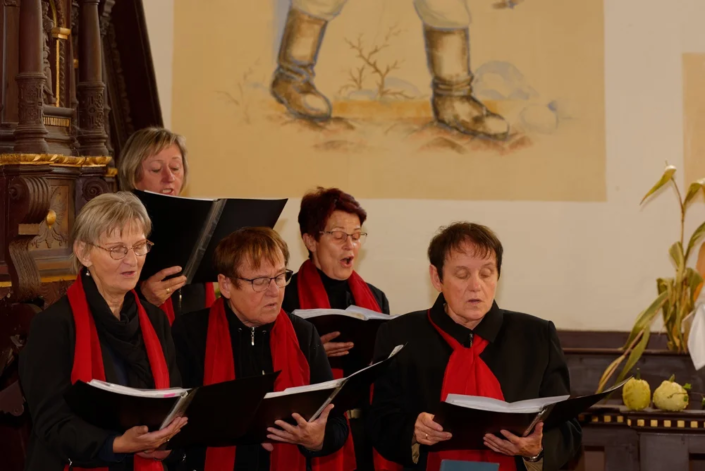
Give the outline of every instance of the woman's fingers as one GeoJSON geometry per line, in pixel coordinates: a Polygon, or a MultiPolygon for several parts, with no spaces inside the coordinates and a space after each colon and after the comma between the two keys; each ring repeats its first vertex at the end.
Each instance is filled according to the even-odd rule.
{"type": "Polygon", "coordinates": [[[163,282],[162,281],[164,289],[169,288],[173,292],[179,289],[185,285],[188,278],[184,276],[180,276],[163,282]]]}
{"type": "Polygon", "coordinates": [[[321,336],[321,341],[324,345],[330,342],[334,339],[340,336],[340,332],[335,331],[337,332],[332,332],[321,336]]]}
{"type": "Polygon", "coordinates": [[[329,342],[325,344],[324,343],[324,347],[328,356],[337,355],[342,353],[346,353],[354,347],[354,343],[350,342],[342,343],[333,342],[329,342]]]}
{"type": "Polygon", "coordinates": [[[423,436],[426,440],[443,441],[449,440],[453,436],[448,432],[439,432],[430,428],[426,427],[420,424],[417,428],[417,432],[423,436]]]}
{"type": "Polygon", "coordinates": [[[443,431],[443,427],[439,424],[433,420],[434,415],[428,414],[422,414],[420,417],[421,424],[431,429],[436,431],[441,432],[443,431]]]}
{"type": "Polygon", "coordinates": [[[325,350],[329,355],[333,353],[345,352],[349,350],[354,347],[354,343],[350,342],[343,343],[337,342],[328,342],[323,344],[325,350]]]}
{"type": "Polygon", "coordinates": [[[154,282],[159,282],[163,281],[166,277],[177,274],[182,271],[182,268],[178,266],[174,266],[161,270],[150,277],[147,281],[154,282]]]}

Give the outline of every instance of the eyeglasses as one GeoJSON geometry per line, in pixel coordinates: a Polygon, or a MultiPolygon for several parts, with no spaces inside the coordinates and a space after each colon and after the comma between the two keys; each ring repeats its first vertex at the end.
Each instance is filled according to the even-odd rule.
{"type": "Polygon", "coordinates": [[[89,243],[88,245],[101,249],[109,253],[111,258],[115,260],[120,260],[124,259],[127,255],[130,249],[132,249],[136,256],[144,256],[150,251],[154,244],[150,241],[146,241],[137,244],[129,248],[124,245],[120,245],[109,248],[104,247],[94,244],[89,243]]]}
{"type": "Polygon", "coordinates": [[[233,277],[231,278],[249,282],[255,292],[261,292],[266,291],[272,280],[279,288],[283,288],[289,284],[293,275],[293,271],[287,269],[285,272],[273,277],[261,277],[250,279],[239,277],[233,277]]]}
{"type": "Polygon", "coordinates": [[[350,237],[351,241],[356,244],[362,245],[366,239],[368,234],[363,232],[356,232],[349,234],[341,230],[334,230],[332,231],[320,231],[320,234],[326,234],[332,236],[335,241],[344,244],[347,240],[348,237],[350,237]]]}

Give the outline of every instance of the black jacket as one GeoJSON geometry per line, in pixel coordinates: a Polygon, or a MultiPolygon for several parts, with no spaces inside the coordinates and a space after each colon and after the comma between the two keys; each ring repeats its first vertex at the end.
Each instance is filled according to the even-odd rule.
{"type": "MultiPolygon", "coordinates": [[[[408,343],[393,361],[386,375],[378,379],[375,384],[373,401],[366,425],[375,448],[386,458],[413,469],[425,469],[427,447],[422,446],[418,464],[414,463],[411,446],[416,418],[423,412],[435,414],[439,405],[444,373],[452,350],[428,320],[428,310],[403,315],[383,325],[378,332],[375,353],[376,361],[387,357],[396,345],[408,343]]],[[[569,373],[553,323],[525,314],[498,309],[496,303],[473,331],[457,324],[446,314],[443,306],[445,302],[442,294],[431,309],[432,318],[437,325],[465,346],[469,346],[471,332],[490,342],[480,356],[498,379],[506,402],[512,402],[527,399],[570,394],[569,373]]],[[[581,428],[575,419],[544,433],[544,471],[559,470],[580,448],[581,428]]],[[[517,459],[517,469],[524,469],[523,460],[517,459]]]]}
{"type": "MultiPolygon", "coordinates": [[[[182,374],[185,387],[195,387],[203,384],[209,309],[178,316],[172,329],[177,352],[177,361],[182,374]]],[[[236,377],[240,378],[274,372],[270,346],[270,334],[273,323],[252,329],[245,326],[231,310],[226,302],[226,317],[228,321],[235,360],[236,377]]],[[[311,323],[288,313],[299,341],[299,345],[309,364],[311,384],[332,380],[333,376],[318,334],[315,328],[311,323]]],[[[334,410],[329,417],[326,428],[324,444],[322,450],[316,453],[299,448],[307,458],[325,456],[336,451],[342,447],[348,435],[348,428],[342,412],[334,410]]],[[[237,447],[235,470],[269,471],[269,453],[258,445],[237,447]]],[[[189,470],[202,470],[205,462],[205,448],[186,450],[186,461],[189,470]]]]}
{"type": "MultiPolygon", "coordinates": [[[[70,388],[75,346],[75,326],[68,298],[64,296],[46,310],[36,315],[32,323],[27,345],[21,353],[19,366],[21,383],[33,423],[33,427],[27,454],[25,471],[62,471],[69,460],[76,466],[85,467],[109,466],[111,471],[132,469],[132,456],[127,454],[120,462],[110,463],[100,459],[107,439],[119,434],[114,431],[99,429],[87,423],[73,414],[64,400],[64,394],[70,388]]],[[[142,303],[159,338],[169,370],[171,387],[181,386],[180,375],[176,363],[176,355],[167,318],[162,311],[148,303],[142,303]]],[[[111,355],[101,340],[107,382],[119,383],[118,378],[114,377],[115,368],[110,362],[111,355]]]]}

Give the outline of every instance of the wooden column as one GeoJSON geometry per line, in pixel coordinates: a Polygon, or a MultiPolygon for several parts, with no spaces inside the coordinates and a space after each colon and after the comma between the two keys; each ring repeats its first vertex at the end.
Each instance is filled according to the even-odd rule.
{"type": "Polygon", "coordinates": [[[99,0],[81,0],[79,22],[80,27],[79,44],[79,79],[78,88],[79,110],[79,155],[105,156],[109,154],[106,146],[107,138],[105,131],[105,119],[104,112],[105,102],[104,95],[105,86],[102,75],[102,45],[101,40],[98,8],[99,0]]]}
{"type": "Polygon", "coordinates": [[[45,138],[47,131],[43,122],[43,90],[45,79],[43,68],[43,49],[44,35],[43,30],[41,0],[21,0],[20,9],[19,44],[20,49],[19,60],[19,72],[16,78],[19,91],[19,122],[15,132],[15,138],[14,153],[48,153],[49,149],[45,138]]]}

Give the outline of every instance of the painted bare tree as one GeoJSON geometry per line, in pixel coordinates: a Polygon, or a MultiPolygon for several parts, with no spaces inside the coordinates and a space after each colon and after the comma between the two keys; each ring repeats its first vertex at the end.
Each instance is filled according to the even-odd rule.
{"type": "Polygon", "coordinates": [[[402,91],[393,89],[387,86],[386,81],[390,73],[400,68],[402,61],[396,60],[390,63],[383,63],[379,56],[380,52],[389,47],[391,40],[402,32],[397,26],[391,26],[380,44],[374,44],[368,48],[363,41],[363,35],[358,36],[357,40],[354,42],[346,38],[345,40],[352,50],[356,52],[356,58],[362,62],[362,65],[349,71],[349,81],[339,89],[339,93],[341,94],[349,90],[362,90],[365,78],[371,76],[375,77],[376,93],[376,99],[391,98],[413,98],[402,91]]]}

